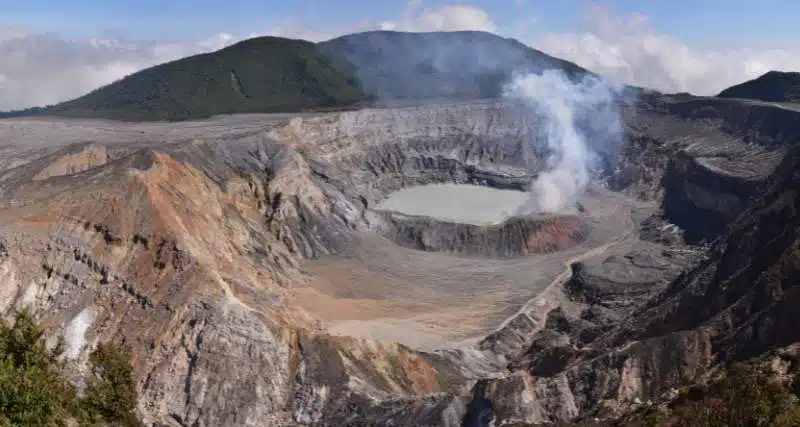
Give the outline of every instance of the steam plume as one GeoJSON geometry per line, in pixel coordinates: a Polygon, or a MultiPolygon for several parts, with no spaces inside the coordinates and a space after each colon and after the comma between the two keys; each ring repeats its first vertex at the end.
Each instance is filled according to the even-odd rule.
{"type": "Polygon", "coordinates": [[[535,116],[536,137],[527,139],[528,153],[545,151],[545,167],[532,182],[529,201],[520,210],[520,214],[539,212],[557,213],[571,208],[588,185],[593,171],[600,166],[598,153],[614,153],[621,140],[621,120],[618,102],[620,90],[612,84],[594,76],[587,76],[579,81],[572,81],[559,70],[548,70],[541,73],[517,76],[506,87],[505,96],[530,108],[535,116]]]}

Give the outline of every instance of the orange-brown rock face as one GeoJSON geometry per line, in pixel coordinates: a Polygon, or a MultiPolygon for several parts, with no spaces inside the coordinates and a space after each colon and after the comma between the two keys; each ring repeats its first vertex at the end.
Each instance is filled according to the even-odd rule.
{"type": "MultiPolygon", "coordinates": [[[[317,393],[325,380],[333,398],[349,385],[333,378],[367,378],[367,392],[411,397],[440,391],[437,371],[417,355],[392,343],[376,347],[361,341],[327,342],[301,337],[320,332],[312,315],[286,304],[286,288],[306,281],[296,265],[299,258],[283,228],[266,220],[267,209],[272,217],[298,215],[294,206],[270,204],[263,191],[310,191],[298,185],[304,171],[288,170],[285,178],[276,178],[266,190],[249,176],[233,174],[218,182],[189,162],[158,148],[133,151],[92,167],[77,169],[47,167],[49,174],[40,173],[5,194],[2,215],[2,304],[5,310],[29,307],[50,328],[53,336],[65,336],[77,368],[93,344],[100,340],[124,341],[132,347],[141,390],[141,414],[147,420],[185,424],[222,425],[276,425],[319,415],[304,415],[304,411],[316,411],[315,405],[329,405],[325,400],[306,402],[295,393],[317,393]],[[323,365],[339,351],[343,361],[337,369],[308,373],[308,383],[295,377],[311,358],[324,355],[323,365]],[[292,401],[295,414],[285,409],[292,401]]],[[[62,166],[76,160],[74,154],[55,155],[50,164],[62,166]]]]}
{"type": "MultiPolygon", "coordinates": [[[[118,134],[104,135],[92,144],[60,145],[56,134],[53,143],[39,150],[12,152],[20,158],[0,171],[0,241],[2,245],[0,302],[5,313],[27,307],[47,325],[51,337],[66,339],[71,366],[79,376],[89,349],[100,340],[121,341],[132,347],[141,396],[140,413],[146,421],[180,425],[243,425],[336,424],[353,416],[348,409],[357,403],[365,419],[436,423],[444,417],[456,419],[463,410],[454,393],[466,383],[450,364],[395,343],[328,336],[316,315],[290,303],[293,290],[314,279],[301,265],[303,260],[337,252],[359,225],[355,203],[319,177],[319,165],[290,145],[266,139],[264,133],[228,137],[226,125],[216,138],[210,125],[208,138],[170,144],[133,142],[131,134],[143,140],[165,138],[165,129],[144,124],[139,132],[120,123],[118,134]]],[[[75,125],[74,132],[92,135],[98,130],[92,122],[75,125]]],[[[35,129],[47,122],[22,123],[35,129]]]]}
{"type": "MultiPolygon", "coordinates": [[[[50,342],[65,338],[70,372],[79,379],[89,350],[100,340],[123,342],[132,347],[141,399],[138,412],[146,422],[172,426],[427,425],[455,426],[487,414],[508,422],[567,419],[589,412],[604,399],[634,399],[702,372],[717,344],[707,333],[674,331],[655,323],[678,322],[672,307],[698,307],[678,286],[670,281],[708,293],[722,288],[679,273],[693,264],[703,251],[681,244],[658,215],[658,183],[669,162],[653,160],[654,152],[671,154],[698,137],[725,139],[727,134],[704,123],[676,128],[677,136],[657,134],[675,122],[650,111],[640,117],[663,120],[653,131],[633,118],[629,130],[639,137],[647,159],[630,161],[648,168],[615,176],[618,191],[654,196],[637,200],[599,185],[589,187],[580,202],[585,209],[564,214],[514,217],[501,224],[483,227],[378,211],[374,204],[399,188],[432,183],[474,183],[524,192],[545,161],[525,157],[528,134],[500,104],[488,102],[339,113],[303,117],[233,116],[192,123],[142,124],[40,119],[0,122],[0,311],[28,308],[47,325],[50,342]],[[687,366],[654,379],[643,378],[668,354],[677,354],[687,366]],[[619,323],[633,312],[643,329],[619,323]],[[672,293],[634,310],[667,287],[672,293]]],[[[742,237],[747,254],[768,240],[742,237]]],[[[711,325],[710,315],[681,326],[711,325]]],[[[758,351],[758,338],[737,351],[758,351]]],[[[674,164],[670,172],[679,181],[683,169],[674,164]]],[[[667,194],[671,204],[689,199],[667,194]]],[[[725,318],[743,324],[732,310],[725,318]]]]}
{"type": "Polygon", "coordinates": [[[531,233],[527,236],[526,245],[529,253],[538,253],[552,251],[560,251],[573,247],[581,241],[585,236],[587,232],[587,226],[579,217],[573,216],[559,216],[543,220],[540,228],[531,233]]]}

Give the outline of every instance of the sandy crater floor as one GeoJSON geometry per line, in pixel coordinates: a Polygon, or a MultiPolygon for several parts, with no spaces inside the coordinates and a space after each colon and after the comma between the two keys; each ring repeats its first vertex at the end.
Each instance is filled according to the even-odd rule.
{"type": "Polygon", "coordinates": [[[292,302],[316,314],[330,333],[398,342],[417,348],[428,350],[456,347],[481,338],[496,329],[530,300],[537,297],[555,281],[563,281],[566,266],[585,255],[608,256],[613,251],[624,251],[632,245],[633,236],[619,244],[608,245],[624,236],[630,236],[634,226],[634,217],[653,208],[614,192],[592,187],[580,202],[585,206],[591,231],[586,241],[578,246],[564,251],[504,260],[460,257],[444,253],[424,252],[401,247],[378,235],[364,233],[351,253],[309,262],[304,266],[315,278],[306,286],[292,289],[292,302]]]}

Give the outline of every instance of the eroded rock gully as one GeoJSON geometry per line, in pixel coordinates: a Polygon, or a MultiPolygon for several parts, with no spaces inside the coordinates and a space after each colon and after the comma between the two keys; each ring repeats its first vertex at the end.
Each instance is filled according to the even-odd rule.
{"type": "Polygon", "coordinates": [[[237,116],[174,125],[61,121],[55,134],[45,120],[0,122],[10,144],[0,165],[0,303],[4,314],[27,306],[41,319],[54,339],[75,319],[91,319],[70,366],[79,373],[89,347],[99,340],[123,341],[132,347],[141,396],[140,415],[152,425],[314,425],[475,426],[568,420],[605,409],[621,410],[636,399],[657,398],[665,388],[691,381],[713,364],[794,341],[791,276],[797,273],[797,154],[786,150],[798,140],[783,123],[797,116],[775,107],[709,99],[682,101],[656,96],[624,110],[627,143],[614,170],[589,188],[576,215],[513,219],[492,229],[372,210],[377,202],[399,188],[430,183],[474,183],[524,191],[544,163],[539,146],[527,149],[535,123],[499,102],[469,103],[299,116],[237,116]],[[713,240],[709,249],[685,244],[713,240]]]}

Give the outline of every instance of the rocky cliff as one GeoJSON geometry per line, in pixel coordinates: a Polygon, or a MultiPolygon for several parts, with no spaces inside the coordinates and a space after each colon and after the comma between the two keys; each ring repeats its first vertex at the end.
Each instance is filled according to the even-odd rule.
{"type": "Polygon", "coordinates": [[[796,267],[795,217],[796,155],[785,155],[795,137],[781,124],[786,110],[710,100],[704,107],[660,98],[625,110],[626,146],[619,167],[603,176],[609,185],[592,185],[576,215],[516,218],[495,228],[451,224],[372,210],[378,201],[399,188],[426,183],[473,183],[524,191],[544,165],[543,154],[528,143],[536,122],[500,102],[461,103],[304,116],[235,116],[172,125],[41,119],[0,121],[3,160],[0,164],[0,304],[4,313],[28,307],[48,326],[50,337],[67,336],[74,351],[68,363],[79,373],[94,342],[111,339],[132,346],[141,397],[140,414],[147,423],[162,425],[486,425],[487,416],[499,424],[573,419],[606,406],[657,396],[669,387],[691,381],[712,365],[794,340],[791,333],[771,334],[791,321],[791,275],[796,267]],[[740,113],[752,118],[752,128],[735,127],[740,113]],[[708,251],[686,244],[717,239],[708,251]]]}
{"type": "MultiPolygon", "coordinates": [[[[727,208],[718,209],[735,219],[717,218],[718,229],[707,255],[689,248],[677,250],[690,257],[683,262],[636,273],[638,269],[654,261],[648,254],[644,263],[634,261],[649,252],[642,248],[626,257],[628,279],[618,280],[619,271],[612,267],[620,259],[607,259],[599,265],[574,264],[574,274],[565,289],[589,308],[572,316],[562,311],[551,312],[546,326],[523,355],[511,367],[511,373],[505,378],[481,381],[476,385],[470,412],[466,418],[469,425],[507,424],[516,422],[539,423],[586,417],[612,416],[652,402],[671,398],[669,392],[698,380],[717,367],[756,356],[797,342],[791,308],[800,259],[798,248],[797,186],[800,151],[788,144],[781,146],[778,165],[764,160],[758,164],[769,168],[749,171],[758,177],[735,189],[713,193],[717,179],[728,179],[737,172],[735,167],[706,169],[706,200],[732,193],[743,199],[730,215],[727,208]],[[658,291],[649,286],[625,291],[638,280],[645,281],[656,270],[672,280],[658,291]],[[619,319],[621,297],[630,302],[619,319]],[[745,191],[752,195],[751,201],[743,197],[745,191]]],[[[693,170],[672,168],[665,172],[665,201],[678,187],[669,188],[666,184],[671,178],[692,179],[693,170]]],[[[770,130],[753,129],[752,134],[780,147],[781,142],[766,137],[770,130]]],[[[748,155],[725,159],[739,166],[754,165],[748,155]]],[[[691,195],[682,195],[684,203],[691,202],[691,195]]],[[[687,159],[671,159],[672,166],[687,159]]],[[[765,149],[755,146],[753,154],[765,149]]]]}

